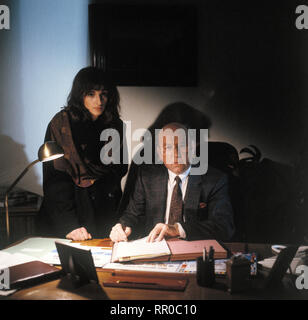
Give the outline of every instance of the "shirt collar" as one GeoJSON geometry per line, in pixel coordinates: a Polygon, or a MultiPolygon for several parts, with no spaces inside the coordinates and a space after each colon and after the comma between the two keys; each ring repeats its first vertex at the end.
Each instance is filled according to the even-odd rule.
{"type": "MultiPolygon", "coordinates": [[[[190,172],[191,168],[191,166],[189,166],[189,168],[187,170],[177,176],[181,177],[180,178],[182,182],[186,179],[190,172]]],[[[169,181],[173,182],[174,180],[177,175],[177,174],[174,173],[168,169],[169,179],[169,181]]]]}

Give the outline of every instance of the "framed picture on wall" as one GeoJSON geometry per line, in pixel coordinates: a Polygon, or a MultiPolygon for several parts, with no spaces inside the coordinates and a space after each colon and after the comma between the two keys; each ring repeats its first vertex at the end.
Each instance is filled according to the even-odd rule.
{"type": "Polygon", "coordinates": [[[91,4],[89,8],[90,42],[92,65],[102,68],[111,73],[118,85],[129,86],[196,86],[198,81],[198,26],[197,11],[195,7],[190,5],[121,5],[91,4]]]}

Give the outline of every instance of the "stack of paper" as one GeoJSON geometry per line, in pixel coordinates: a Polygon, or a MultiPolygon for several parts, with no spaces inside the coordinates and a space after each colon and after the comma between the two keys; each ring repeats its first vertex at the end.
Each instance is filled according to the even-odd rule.
{"type": "Polygon", "coordinates": [[[27,255],[19,253],[12,254],[7,252],[1,251],[0,252],[0,267],[8,267],[6,268],[13,266],[29,262],[36,261],[37,259],[27,255]]]}

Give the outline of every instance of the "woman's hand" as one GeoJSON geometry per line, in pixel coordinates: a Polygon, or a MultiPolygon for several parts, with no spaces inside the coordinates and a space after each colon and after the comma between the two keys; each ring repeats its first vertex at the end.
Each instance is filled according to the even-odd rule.
{"type": "Polygon", "coordinates": [[[68,234],[66,236],[67,239],[70,239],[76,241],[82,241],[92,239],[92,235],[87,232],[87,230],[83,227],[76,229],[72,231],[68,234]]]}

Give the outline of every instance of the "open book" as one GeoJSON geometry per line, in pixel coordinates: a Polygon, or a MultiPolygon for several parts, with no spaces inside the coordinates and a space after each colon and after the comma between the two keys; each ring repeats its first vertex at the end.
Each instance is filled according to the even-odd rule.
{"type": "Polygon", "coordinates": [[[133,241],[123,242],[119,242],[114,244],[112,253],[111,262],[122,262],[135,260],[140,259],[150,259],[154,258],[167,256],[167,260],[171,253],[166,241],[164,240],[157,242],[151,242],[153,243],[146,242],[147,237],[133,241]]]}
{"type": "Polygon", "coordinates": [[[204,247],[208,253],[211,245],[215,251],[214,254],[214,259],[225,259],[227,256],[227,251],[215,240],[203,240],[189,241],[177,239],[163,240],[159,242],[154,242],[150,243],[146,242],[146,237],[141,239],[133,241],[115,243],[113,249],[111,260],[111,262],[121,262],[137,260],[156,261],[166,261],[193,260],[202,255],[204,247]]]}

